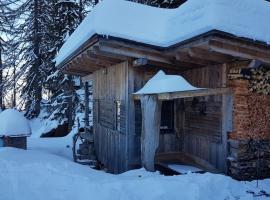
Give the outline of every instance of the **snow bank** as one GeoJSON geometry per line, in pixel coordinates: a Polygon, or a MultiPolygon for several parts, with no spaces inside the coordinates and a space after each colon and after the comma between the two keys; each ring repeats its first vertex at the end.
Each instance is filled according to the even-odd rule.
{"type": "Polygon", "coordinates": [[[41,114],[39,117],[32,119],[29,122],[32,132],[32,133],[31,137],[35,138],[39,138],[40,137],[44,134],[50,132],[52,130],[57,128],[60,124],[57,120],[49,118],[44,118],[41,114]]]}
{"type": "Polygon", "coordinates": [[[174,9],[166,9],[156,8],[123,0],[104,0],[99,3],[88,15],[65,43],[61,49],[56,59],[57,66],[76,50],[93,35],[97,34],[122,38],[157,46],[166,47],[212,30],[217,30],[226,32],[238,36],[269,43],[270,41],[270,28],[269,24],[270,12],[270,3],[263,0],[206,0],[202,1],[196,0],[189,0],[178,8],[174,9]]]}
{"type": "Polygon", "coordinates": [[[25,118],[23,114],[18,111],[14,109],[7,109],[0,113],[0,136],[27,136],[31,135],[31,131],[28,120],[25,118]]]}
{"type": "Polygon", "coordinates": [[[174,92],[189,91],[203,89],[201,88],[197,88],[188,83],[182,76],[178,75],[166,75],[161,69],[159,72],[146,83],[144,87],[134,94],[153,94],[170,92],[174,92]]]}
{"type": "Polygon", "coordinates": [[[147,172],[143,169],[130,171],[120,175],[113,175],[91,169],[87,166],[80,165],[63,158],[43,152],[27,150],[28,151],[11,148],[0,148],[0,166],[1,170],[0,177],[0,200],[27,200],[31,199],[46,200],[81,200],[85,199],[106,200],[167,200],[177,200],[181,199],[188,200],[232,200],[236,199],[243,200],[267,200],[267,197],[263,196],[254,198],[252,194],[247,193],[247,191],[253,191],[257,193],[261,190],[270,191],[270,179],[259,181],[259,187],[256,189],[256,181],[252,182],[239,182],[234,180],[229,177],[207,173],[205,174],[191,174],[167,177],[154,173],[147,172]]]}

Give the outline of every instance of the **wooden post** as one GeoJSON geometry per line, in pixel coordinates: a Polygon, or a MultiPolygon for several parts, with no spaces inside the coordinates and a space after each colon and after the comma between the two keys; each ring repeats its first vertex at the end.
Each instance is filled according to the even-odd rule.
{"type": "Polygon", "coordinates": [[[228,154],[228,133],[232,131],[232,109],[233,105],[232,100],[232,95],[230,94],[226,94],[222,95],[222,140],[224,159],[224,170],[227,175],[228,171],[227,160],[228,154]]]}
{"type": "Polygon", "coordinates": [[[156,95],[145,95],[140,98],[142,110],[142,125],[141,146],[141,159],[142,165],[146,170],[151,171],[155,171],[154,162],[156,150],[158,146],[159,142],[160,123],[161,113],[161,101],[158,101],[158,99],[156,95]]]}
{"type": "Polygon", "coordinates": [[[87,82],[84,83],[85,89],[85,131],[87,131],[88,130],[90,125],[89,122],[89,83],[87,82]]]}

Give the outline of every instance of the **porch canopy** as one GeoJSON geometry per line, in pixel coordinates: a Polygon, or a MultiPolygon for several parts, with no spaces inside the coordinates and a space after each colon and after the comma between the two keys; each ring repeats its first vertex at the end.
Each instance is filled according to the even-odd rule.
{"type": "Polygon", "coordinates": [[[144,87],[137,92],[133,94],[135,100],[140,100],[142,109],[142,126],[141,147],[142,155],[141,159],[143,167],[150,171],[154,171],[154,160],[156,151],[159,144],[159,139],[161,112],[161,106],[162,100],[171,100],[175,99],[193,97],[213,95],[220,95],[230,93],[230,88],[212,88],[214,89],[198,88],[193,86],[185,80],[182,76],[178,75],[166,75],[163,71],[159,71],[156,75],[147,82],[144,87]]]}

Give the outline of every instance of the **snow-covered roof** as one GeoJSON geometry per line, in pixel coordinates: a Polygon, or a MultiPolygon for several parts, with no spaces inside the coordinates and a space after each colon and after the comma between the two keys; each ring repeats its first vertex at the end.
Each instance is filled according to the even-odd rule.
{"type": "Polygon", "coordinates": [[[144,87],[134,94],[156,94],[160,93],[177,92],[190,91],[199,90],[203,88],[197,88],[193,86],[185,80],[182,76],[178,75],[166,75],[161,69],[159,72],[146,83],[144,87]]]}
{"type": "Polygon", "coordinates": [[[167,47],[185,40],[213,30],[217,30],[229,33],[238,36],[269,43],[270,41],[270,28],[269,24],[270,14],[270,3],[263,0],[189,0],[176,9],[165,9],[152,7],[124,0],[103,0],[93,9],[64,44],[56,58],[56,65],[58,65],[67,58],[91,37],[96,34],[121,38],[152,45],[163,47],[167,47]]]}
{"type": "Polygon", "coordinates": [[[28,121],[24,116],[23,114],[18,111],[14,109],[7,109],[0,113],[0,137],[3,136],[11,136],[9,137],[16,136],[28,136],[32,133],[31,132],[30,126],[28,121]]]}

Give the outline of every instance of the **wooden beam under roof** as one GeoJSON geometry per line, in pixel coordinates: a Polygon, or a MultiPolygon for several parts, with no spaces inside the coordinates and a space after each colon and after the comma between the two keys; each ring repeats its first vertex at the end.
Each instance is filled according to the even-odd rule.
{"type": "Polygon", "coordinates": [[[67,73],[69,71],[73,74],[77,72],[80,74],[84,74],[83,75],[91,73],[96,70],[101,68],[99,66],[93,65],[91,67],[88,65],[82,62],[81,62],[80,58],[75,58],[77,59],[73,59],[72,62],[71,62],[67,65],[68,66],[64,68],[64,72],[67,73]]]}
{"type": "Polygon", "coordinates": [[[91,63],[106,66],[111,63],[119,63],[128,60],[132,62],[134,59],[145,58],[152,64],[154,64],[158,67],[164,67],[179,70],[186,70],[186,69],[203,67],[208,65],[233,62],[237,60],[251,60],[256,59],[261,61],[266,64],[270,64],[270,48],[265,45],[235,37],[231,37],[219,35],[208,35],[204,37],[193,38],[173,46],[166,48],[157,47],[123,40],[99,38],[82,50],[80,50],[80,54],[77,55],[87,54],[91,59],[91,63]],[[187,55],[178,55],[178,52],[183,52],[187,55]]]}
{"type": "Polygon", "coordinates": [[[67,69],[63,70],[64,73],[72,75],[80,76],[84,76],[91,73],[90,71],[86,71],[79,69],[73,70],[75,69],[67,69]]]}
{"type": "Polygon", "coordinates": [[[134,94],[133,97],[135,100],[139,100],[141,96],[146,95],[155,95],[157,96],[159,100],[170,100],[184,98],[197,97],[204,96],[217,95],[228,94],[232,91],[228,88],[210,88],[208,89],[202,89],[190,91],[171,92],[167,93],[151,94],[134,94]]]}
{"type": "Polygon", "coordinates": [[[143,53],[144,52],[139,52],[135,50],[123,48],[117,48],[109,46],[103,46],[103,45],[99,47],[100,52],[110,53],[113,54],[126,56],[132,58],[138,58],[143,57],[149,60],[166,64],[174,64],[174,63],[165,57],[164,59],[164,57],[160,55],[161,56],[155,56],[143,53]]]}
{"type": "Polygon", "coordinates": [[[176,57],[167,55],[159,51],[147,48],[144,48],[140,46],[139,47],[132,45],[129,46],[128,44],[121,42],[118,43],[114,42],[108,42],[103,41],[99,42],[99,52],[103,52],[106,53],[119,55],[124,56],[131,58],[142,58],[142,57],[152,61],[158,62],[166,64],[174,65],[175,58],[176,57]]]}
{"type": "Polygon", "coordinates": [[[204,67],[202,65],[198,65],[198,64],[184,62],[178,61],[176,61],[175,65],[165,64],[159,62],[151,61],[145,58],[137,58],[139,59],[135,59],[132,63],[132,66],[135,67],[149,67],[158,68],[162,68],[177,72],[181,71],[185,71],[191,69],[204,67]]]}
{"type": "Polygon", "coordinates": [[[115,57],[111,57],[108,55],[102,55],[98,53],[100,52],[93,50],[95,51],[91,50],[87,50],[87,56],[88,56],[92,59],[101,60],[112,63],[116,64],[121,62],[126,59],[123,58],[115,57]]]}
{"type": "Polygon", "coordinates": [[[83,53],[81,57],[82,61],[83,59],[85,63],[89,65],[94,65],[102,67],[105,67],[110,66],[115,64],[117,63],[101,59],[97,59],[89,56],[88,54],[84,53],[83,53]]]}
{"type": "Polygon", "coordinates": [[[204,66],[212,65],[216,65],[218,63],[216,62],[210,61],[203,59],[192,57],[186,52],[182,51],[183,52],[176,52],[176,60],[181,62],[190,63],[195,65],[199,65],[203,67],[204,66]]]}
{"type": "Polygon", "coordinates": [[[220,64],[232,61],[233,59],[233,57],[228,55],[225,55],[220,53],[214,52],[210,52],[202,48],[196,47],[192,47],[188,49],[188,53],[191,58],[195,58],[199,59],[204,60],[215,62],[220,64]]]}
{"type": "Polygon", "coordinates": [[[229,55],[234,57],[238,57],[252,60],[255,59],[259,60],[265,63],[270,63],[270,50],[265,48],[264,50],[255,46],[243,44],[239,42],[229,41],[225,39],[218,38],[215,39],[211,39],[208,44],[208,49],[211,51],[220,53],[225,55],[229,55]]]}
{"type": "Polygon", "coordinates": [[[97,70],[105,67],[107,66],[99,63],[96,63],[98,62],[85,58],[82,54],[80,57],[79,55],[75,61],[77,61],[78,65],[79,65],[83,68],[90,68],[94,70],[97,70]]]}

